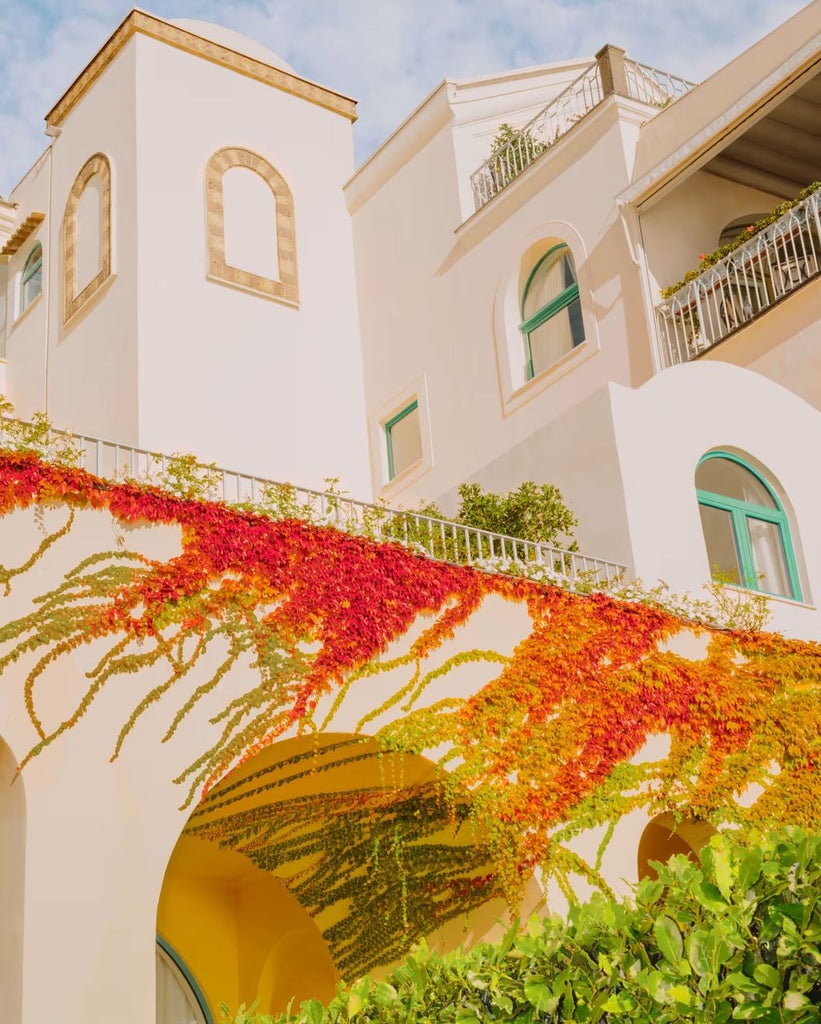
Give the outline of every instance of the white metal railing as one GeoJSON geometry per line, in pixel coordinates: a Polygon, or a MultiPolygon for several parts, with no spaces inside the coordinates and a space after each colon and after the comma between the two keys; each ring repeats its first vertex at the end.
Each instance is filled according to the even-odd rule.
{"type": "Polygon", "coordinates": [[[624,62],[628,91],[631,98],[662,108],[684,95],[695,87],[695,83],[625,57],[624,62]]]}
{"type": "Polygon", "coordinates": [[[598,64],[594,62],[576,79],[516,133],[506,145],[492,154],[470,177],[475,206],[478,210],[503,189],[519,174],[591,110],[601,102],[603,94],[598,64]]]}
{"type": "MultiPolygon", "coordinates": [[[[478,566],[488,571],[514,572],[540,579],[557,577],[583,586],[605,586],[624,577],[626,565],[545,544],[504,535],[413,512],[358,501],[334,491],[320,491],[277,482],[196,462],[185,455],[189,472],[193,468],[206,483],[206,499],[253,507],[259,512],[278,518],[302,518],[320,525],[328,525],[378,540],[398,542],[436,560],[478,566]]],[[[19,430],[33,425],[3,416],[0,420],[0,445],[34,452],[45,459],[78,465],[95,475],[117,481],[132,479],[164,486],[174,480],[174,465],[179,465],[181,456],[171,456],[88,436],[35,426],[21,443],[19,430]]]]}
{"type": "Polygon", "coordinates": [[[818,276],[821,265],[821,191],[817,191],[681,288],[656,308],[660,363],[665,367],[689,361],[707,351],[806,282],[818,276]]]}
{"type": "MultiPolygon", "coordinates": [[[[476,211],[480,209],[548,149],[574,125],[601,103],[605,96],[599,62],[594,62],[585,69],[580,76],[515,133],[505,145],[494,152],[470,177],[476,211]]],[[[625,58],[624,64],[628,95],[632,98],[660,108],[665,107],[694,87],[695,83],[625,58]]]]}

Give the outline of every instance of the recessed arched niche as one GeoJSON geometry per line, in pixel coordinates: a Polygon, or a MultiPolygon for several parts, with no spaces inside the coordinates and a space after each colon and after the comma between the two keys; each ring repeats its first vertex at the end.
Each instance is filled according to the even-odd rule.
{"type": "Polygon", "coordinates": [[[673,855],[682,854],[699,865],[699,852],[716,833],[715,828],[706,821],[686,816],[677,818],[671,811],[656,815],[647,825],[640,838],[637,854],[637,870],[639,879],[647,878],[656,879],[657,873],[651,862],[667,863],[673,855]]]}
{"type": "Polygon", "coordinates": [[[299,304],[294,201],[290,188],[278,170],[259,154],[239,147],[227,147],[213,154],[208,162],[206,174],[207,208],[208,274],[212,280],[226,283],[292,305],[299,304]]]}
{"type": "Polygon", "coordinates": [[[66,204],[62,227],[63,249],[63,323],[67,322],[83,309],[112,275],[111,169],[108,157],[98,152],[84,164],[73,183],[66,204]]]}

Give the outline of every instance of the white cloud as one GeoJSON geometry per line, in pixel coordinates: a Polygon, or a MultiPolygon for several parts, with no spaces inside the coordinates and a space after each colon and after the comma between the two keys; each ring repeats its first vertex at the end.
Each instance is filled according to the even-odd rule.
{"type": "MultiPolygon", "coordinates": [[[[668,0],[663,5],[656,0],[175,0],[149,0],[149,7],[163,17],[186,17],[213,21],[247,34],[277,52],[300,73],[358,99],[360,119],[356,127],[358,158],[364,159],[443,77],[460,77],[591,54],[607,41],[622,46],[637,59],[691,79],[701,79],[803,6],[798,0],[668,0]]],[[[4,99],[0,118],[0,191],[7,193],[48,142],[42,134],[42,117],[126,14],[130,6],[118,0],[73,0],[69,8],[60,0],[5,0],[0,17],[0,88],[4,99]]]]}

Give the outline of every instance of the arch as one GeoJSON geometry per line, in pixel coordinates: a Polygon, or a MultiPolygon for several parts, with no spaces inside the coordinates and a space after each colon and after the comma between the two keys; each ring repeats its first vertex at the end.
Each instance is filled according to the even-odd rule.
{"type": "Polygon", "coordinates": [[[787,514],[766,473],[754,468],[750,461],[730,451],[715,450],[707,453],[699,460],[695,476],[697,498],[707,553],[713,575],[752,590],[798,600],[802,599],[800,582],[787,514]]]}
{"type": "Polygon", "coordinates": [[[3,1020],[13,1024],[19,1024],[22,1018],[22,1000],[26,822],[26,803],[22,776],[17,774],[17,759],[0,736],[0,992],[2,996],[3,1020]]]}
{"type": "Polygon", "coordinates": [[[734,241],[751,226],[768,216],[767,212],[760,213],[748,214],[737,217],[725,225],[720,234],[717,243],[717,247],[721,247],[734,241]]]}
{"type": "Polygon", "coordinates": [[[716,829],[707,822],[687,816],[677,818],[673,813],[665,812],[653,817],[643,831],[639,841],[637,853],[637,872],[639,880],[645,878],[656,879],[657,872],[650,862],[654,861],[665,863],[675,854],[683,854],[696,864],[700,863],[699,852],[716,833],[716,829]]]}
{"type": "Polygon", "coordinates": [[[43,249],[40,242],[36,242],[32,248],[27,258],[20,277],[20,290],[18,316],[22,314],[42,293],[43,287],[42,279],[43,265],[43,249]]]}
{"type": "Polygon", "coordinates": [[[293,195],[283,177],[267,160],[258,154],[240,147],[226,147],[213,154],[208,161],[206,172],[208,263],[208,275],[214,279],[245,288],[282,302],[297,305],[299,300],[297,270],[295,225],[293,195]],[[264,276],[232,265],[226,260],[226,217],[223,178],[226,172],[233,168],[245,168],[257,174],[267,185],[275,199],[276,255],[278,278],[264,276]]]}
{"type": "Polygon", "coordinates": [[[520,308],[521,318],[520,329],[524,341],[527,379],[531,379],[551,366],[585,340],[578,283],[572,254],[566,242],[561,241],[547,249],[530,269],[522,290],[520,308]]]}
{"type": "Polygon", "coordinates": [[[67,323],[82,307],[86,305],[112,275],[111,165],[104,153],[96,153],[86,161],[73,182],[65,207],[62,229],[63,243],[63,324],[67,323]],[[83,287],[78,290],[77,248],[78,244],[78,212],[83,194],[94,176],[99,176],[99,212],[97,221],[99,245],[99,269],[83,287]]]}
{"type": "Polygon", "coordinates": [[[328,733],[283,740],[261,751],[226,776],[192,814],[169,859],[158,905],[156,931],[184,957],[210,1006],[259,1000],[259,1013],[278,1013],[306,998],[331,999],[340,975],[349,977],[397,959],[425,933],[448,949],[460,945],[468,921],[479,939],[506,913],[499,887],[487,879],[492,870],[488,847],[478,838],[466,816],[455,815],[440,786],[441,770],[422,756],[387,751],[367,736],[328,733]]]}

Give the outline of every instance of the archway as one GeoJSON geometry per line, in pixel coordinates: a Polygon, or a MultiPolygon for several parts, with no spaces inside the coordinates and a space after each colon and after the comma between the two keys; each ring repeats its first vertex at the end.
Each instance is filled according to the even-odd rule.
{"type": "Polygon", "coordinates": [[[261,752],[224,779],[193,812],[170,858],[158,906],[157,933],[180,954],[213,1013],[220,1001],[232,1006],[257,1000],[259,1012],[278,1013],[306,998],[331,999],[339,976],[350,978],[395,961],[420,937],[435,934],[437,944],[446,948],[484,937],[504,913],[500,887],[484,847],[474,834],[464,806],[454,805],[443,790],[441,772],[422,756],[386,752],[368,737],[333,734],[283,741],[261,752]]]}
{"type": "Polygon", "coordinates": [[[17,760],[4,740],[0,736],[0,990],[2,994],[3,1020],[9,1024],[19,1024],[22,1013],[22,992],[25,850],[25,797],[22,778],[17,775],[17,760]]]}
{"type": "Polygon", "coordinates": [[[675,854],[683,854],[696,864],[700,864],[699,852],[716,833],[716,829],[707,822],[689,817],[678,818],[669,811],[655,816],[647,825],[640,838],[637,855],[637,864],[638,878],[657,879],[657,872],[650,862],[654,861],[665,863],[675,854]]]}

